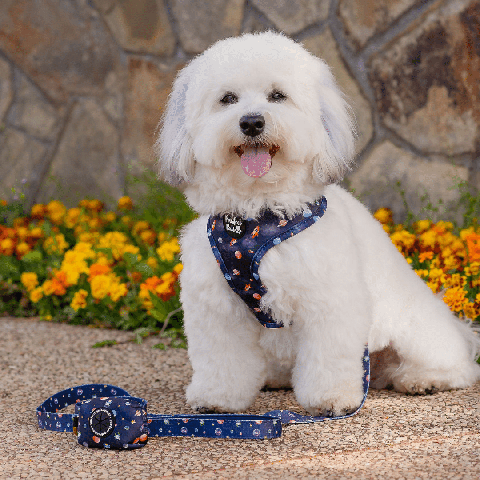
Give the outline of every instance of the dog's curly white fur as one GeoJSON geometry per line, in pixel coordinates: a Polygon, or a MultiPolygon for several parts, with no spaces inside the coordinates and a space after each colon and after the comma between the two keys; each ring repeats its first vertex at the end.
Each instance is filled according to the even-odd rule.
{"type": "Polygon", "coordinates": [[[359,405],[362,399],[362,353],[367,340],[371,353],[388,349],[394,353],[379,372],[372,371],[372,386],[383,387],[391,383],[397,391],[423,393],[434,390],[468,387],[480,378],[480,367],[475,362],[480,342],[466,325],[459,321],[412,270],[373,216],[352,196],[334,183],[340,180],[354,158],[354,131],[351,113],[327,65],[284,35],[269,32],[222,40],[188,63],[175,80],[156,146],[162,178],[181,186],[190,204],[200,216],[184,229],[181,241],[182,252],[181,297],[193,377],[187,391],[187,402],[194,408],[237,412],[249,408],[263,385],[280,386],[292,385],[298,402],[313,415],[330,410],[338,415],[359,405]],[[285,327],[281,329],[264,329],[225,281],[207,239],[206,224],[208,215],[230,212],[253,218],[267,208],[290,217],[323,194],[329,203],[324,217],[313,226],[266,252],[258,272],[268,291],[262,302],[285,327]],[[256,142],[274,154],[271,167],[264,176],[246,176],[238,155],[256,142]],[[265,121],[259,136],[248,136],[238,123],[246,115],[261,116],[265,121]]]}

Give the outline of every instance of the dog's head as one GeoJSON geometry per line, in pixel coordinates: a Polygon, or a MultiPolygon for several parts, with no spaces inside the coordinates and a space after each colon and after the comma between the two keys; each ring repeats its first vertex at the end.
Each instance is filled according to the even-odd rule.
{"type": "Polygon", "coordinates": [[[169,99],[156,149],[163,178],[171,183],[178,184],[205,181],[205,173],[222,172],[223,176],[230,178],[230,183],[264,185],[286,181],[294,169],[308,170],[309,181],[324,184],[340,180],[354,157],[354,140],[353,125],[349,107],[344,100],[327,65],[321,60],[309,53],[299,44],[282,35],[267,32],[259,34],[249,34],[220,41],[194,59],[179,73],[169,99]]]}

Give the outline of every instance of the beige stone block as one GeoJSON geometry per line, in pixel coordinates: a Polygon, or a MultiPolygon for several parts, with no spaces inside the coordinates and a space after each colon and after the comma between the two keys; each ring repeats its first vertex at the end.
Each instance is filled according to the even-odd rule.
{"type": "Polygon", "coordinates": [[[323,34],[307,38],[303,41],[303,45],[312,53],[326,61],[331,68],[334,75],[340,87],[345,94],[348,102],[352,107],[354,111],[356,119],[358,136],[357,143],[357,152],[361,152],[365,147],[372,137],[373,133],[372,115],[370,104],[363,94],[358,84],[345,67],[339,50],[334,38],[328,28],[323,34]]]}
{"type": "Polygon", "coordinates": [[[87,99],[81,99],[72,109],[64,132],[37,200],[44,203],[55,198],[60,198],[69,206],[74,206],[84,197],[98,198],[111,206],[115,205],[116,200],[123,195],[123,171],[120,154],[120,140],[118,132],[105,113],[94,101],[87,99]]]}
{"type": "Polygon", "coordinates": [[[376,105],[382,119],[385,124],[421,151],[431,154],[455,155],[475,152],[480,141],[480,49],[476,47],[480,44],[480,31],[478,27],[480,19],[480,3],[467,0],[458,0],[454,2],[437,2],[437,9],[432,8],[401,35],[388,44],[384,50],[374,55],[371,62],[369,75],[376,99],[376,105]]]}
{"type": "Polygon", "coordinates": [[[6,113],[8,109],[11,104],[13,96],[12,83],[12,74],[10,66],[7,62],[0,58],[0,123],[2,122],[6,113]]]}
{"type": "Polygon", "coordinates": [[[242,23],[245,0],[211,0],[207,2],[200,0],[172,0],[172,12],[178,24],[180,41],[184,50],[190,53],[200,53],[218,40],[228,37],[240,34],[242,23]]]}
{"type": "Polygon", "coordinates": [[[31,186],[38,185],[38,171],[43,169],[42,168],[47,148],[44,144],[28,136],[23,132],[7,127],[0,135],[0,196],[10,198],[12,197],[12,188],[21,193],[28,195],[31,190],[31,186]]]}
{"type": "Polygon", "coordinates": [[[398,17],[399,17],[418,2],[418,0],[340,0],[338,8],[338,14],[342,21],[350,44],[357,50],[362,48],[370,38],[379,33],[386,31],[398,17]]]}
{"type": "MultiPolygon", "coordinates": [[[[397,147],[388,141],[384,141],[375,147],[370,154],[362,163],[356,171],[349,175],[348,183],[358,197],[368,205],[372,211],[382,207],[392,208],[397,220],[403,218],[406,212],[399,190],[403,190],[410,210],[417,215],[423,213],[426,218],[430,214],[421,210],[426,206],[428,200],[435,206],[441,199],[447,207],[456,205],[459,198],[459,191],[455,187],[462,181],[468,180],[468,168],[461,166],[457,166],[452,163],[444,162],[437,158],[429,160],[417,156],[397,147]],[[400,181],[400,187],[395,186],[400,181]]],[[[440,217],[444,211],[439,212],[440,217]]]]}
{"type": "Polygon", "coordinates": [[[58,132],[61,116],[57,111],[31,83],[23,76],[17,81],[17,94],[9,115],[9,123],[12,125],[24,130],[34,137],[45,140],[54,140],[58,132]]]}
{"type": "MultiPolygon", "coordinates": [[[[174,52],[175,44],[175,39],[168,18],[163,0],[124,0],[118,3],[105,14],[105,19],[112,33],[124,49],[130,51],[155,54],[160,55],[170,55],[174,52]]],[[[101,5],[105,8],[109,5],[101,5]]]]}
{"type": "Polygon", "coordinates": [[[147,60],[135,59],[131,58],[128,63],[128,87],[125,99],[125,112],[124,129],[122,137],[122,152],[128,164],[137,162],[146,167],[153,168],[155,160],[152,147],[155,141],[155,132],[164,110],[177,70],[163,70],[147,60]]]}
{"type": "Polygon", "coordinates": [[[327,19],[330,1],[327,0],[252,0],[252,4],[256,6],[261,12],[267,16],[278,29],[289,35],[296,33],[313,24],[327,19]]]}
{"type": "Polygon", "coordinates": [[[1,0],[0,5],[0,49],[52,100],[59,103],[67,101],[72,95],[103,95],[106,76],[113,70],[120,68],[119,50],[104,23],[97,14],[93,15],[91,9],[77,2],[60,2],[56,0],[46,0],[35,2],[27,0],[1,0]]]}

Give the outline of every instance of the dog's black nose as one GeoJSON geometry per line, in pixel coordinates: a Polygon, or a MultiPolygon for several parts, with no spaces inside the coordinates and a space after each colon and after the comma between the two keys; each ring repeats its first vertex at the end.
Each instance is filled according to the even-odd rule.
{"type": "Polygon", "coordinates": [[[239,125],[242,132],[244,134],[251,137],[255,137],[263,132],[265,125],[265,120],[263,116],[259,114],[251,114],[249,115],[245,115],[241,117],[239,125]]]}

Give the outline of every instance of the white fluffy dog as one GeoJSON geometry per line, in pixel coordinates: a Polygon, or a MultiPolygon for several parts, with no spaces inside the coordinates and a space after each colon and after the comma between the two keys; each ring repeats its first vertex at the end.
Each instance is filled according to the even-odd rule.
{"type": "Polygon", "coordinates": [[[375,219],[355,198],[337,185],[354,158],[354,131],[350,112],[327,65],[285,36],[268,32],[221,40],[185,66],[175,81],[156,146],[163,179],[180,186],[199,218],[185,227],[181,241],[182,252],[181,297],[193,377],[187,391],[187,401],[195,410],[240,411],[248,409],[263,386],[292,386],[299,403],[313,415],[329,411],[338,414],[357,408],[362,399],[362,356],[366,342],[371,352],[382,352],[382,362],[372,363],[372,386],[380,388],[391,384],[397,391],[419,393],[466,387],[480,379],[480,367],[474,361],[480,341],[415,274],[375,219]],[[264,328],[239,296],[232,291],[214,256],[207,235],[208,216],[229,213],[250,221],[270,209],[280,220],[292,218],[321,196],[325,196],[329,205],[321,219],[307,229],[268,250],[261,261],[258,272],[266,292],[259,305],[284,327],[264,328]]]}

